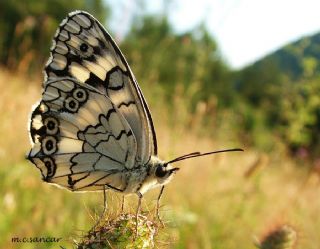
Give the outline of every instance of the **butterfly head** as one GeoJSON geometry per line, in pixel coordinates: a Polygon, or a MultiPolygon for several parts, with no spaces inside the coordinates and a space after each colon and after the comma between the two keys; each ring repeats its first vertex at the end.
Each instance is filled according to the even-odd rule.
{"type": "Polygon", "coordinates": [[[156,166],[155,171],[154,173],[157,179],[160,184],[164,184],[168,182],[172,178],[173,174],[174,173],[180,169],[178,168],[172,168],[171,165],[164,163],[156,166]]]}
{"type": "Polygon", "coordinates": [[[176,172],[180,169],[176,167],[174,168],[169,164],[160,160],[157,158],[153,158],[153,163],[150,169],[150,175],[157,180],[157,184],[162,185],[164,185],[168,183],[172,178],[175,172],[176,172]]]}

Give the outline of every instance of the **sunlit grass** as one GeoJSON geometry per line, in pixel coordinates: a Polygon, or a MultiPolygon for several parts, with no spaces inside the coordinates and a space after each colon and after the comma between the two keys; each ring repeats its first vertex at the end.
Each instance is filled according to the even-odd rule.
{"type": "MultiPolygon", "coordinates": [[[[177,166],[181,168],[171,183],[166,187],[162,201],[161,214],[166,223],[166,228],[161,230],[156,240],[159,248],[231,248],[246,249],[255,248],[254,237],[260,237],[277,224],[290,224],[296,228],[298,235],[298,248],[317,249],[320,242],[320,219],[319,176],[315,173],[310,174],[302,165],[297,165],[282,151],[266,153],[259,152],[240,144],[228,135],[229,127],[204,127],[201,123],[201,106],[195,117],[190,117],[184,107],[185,100],[182,95],[175,100],[175,107],[165,107],[161,90],[156,90],[154,95],[150,89],[145,92],[153,114],[158,136],[160,158],[169,159],[193,151],[207,151],[230,147],[242,147],[246,151],[218,155],[181,162],[177,166]],[[221,132],[216,138],[206,136],[206,129],[221,132]],[[173,114],[180,110],[183,114],[175,119],[173,114]],[[255,170],[249,177],[245,175],[251,167],[255,170]]],[[[0,78],[0,136],[0,178],[1,184],[0,193],[2,197],[0,217],[0,248],[58,248],[57,244],[11,243],[11,237],[39,237],[43,236],[62,237],[64,241],[58,244],[71,248],[72,238],[77,238],[91,228],[97,215],[101,214],[103,198],[101,193],[76,194],[54,187],[42,182],[38,170],[23,158],[29,147],[27,131],[27,119],[32,105],[40,96],[40,81],[33,81],[1,71],[0,78]]],[[[144,210],[154,211],[158,190],[154,190],[147,194],[143,206],[144,210]]],[[[120,205],[121,197],[110,193],[108,199],[110,206],[109,212],[116,212],[120,205]]],[[[132,195],[126,203],[126,211],[134,212],[138,199],[132,195]]]]}

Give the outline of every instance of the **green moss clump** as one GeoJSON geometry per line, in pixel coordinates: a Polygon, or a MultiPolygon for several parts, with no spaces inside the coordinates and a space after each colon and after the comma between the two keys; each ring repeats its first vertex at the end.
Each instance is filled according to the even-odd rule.
{"type": "Polygon", "coordinates": [[[82,241],[76,245],[78,249],[111,249],[115,248],[120,249],[126,249],[141,248],[146,249],[154,247],[154,239],[157,232],[157,226],[154,222],[149,220],[146,216],[138,215],[138,219],[137,234],[136,233],[136,219],[135,215],[129,214],[123,214],[111,220],[106,221],[105,223],[100,225],[83,237],[82,241]]]}

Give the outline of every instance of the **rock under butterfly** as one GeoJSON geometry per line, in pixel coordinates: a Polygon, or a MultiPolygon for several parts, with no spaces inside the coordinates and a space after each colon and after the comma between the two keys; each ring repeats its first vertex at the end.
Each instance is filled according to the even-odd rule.
{"type": "Polygon", "coordinates": [[[157,156],[157,144],[156,135],[149,109],[141,90],[125,58],[112,38],[99,22],[91,15],[82,11],[76,11],[69,14],[61,23],[54,37],[49,60],[45,66],[42,98],[32,110],[29,130],[32,148],[27,157],[40,170],[43,181],[74,191],[102,191],[109,189],[127,194],[134,193],[141,197],[149,189],[167,184],[178,169],[171,166],[173,163],[190,158],[226,151],[240,151],[235,149],[203,153],[195,152],[167,161],[162,161],[157,156]]]}

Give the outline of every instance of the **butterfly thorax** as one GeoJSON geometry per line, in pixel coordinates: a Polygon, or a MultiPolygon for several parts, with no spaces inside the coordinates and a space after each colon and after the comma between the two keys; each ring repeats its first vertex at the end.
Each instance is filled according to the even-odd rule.
{"type": "Polygon", "coordinates": [[[127,184],[126,188],[125,193],[139,193],[143,194],[149,190],[158,186],[164,185],[168,183],[173,178],[173,174],[178,168],[173,169],[167,164],[155,156],[152,156],[146,165],[142,167],[138,167],[128,172],[127,177],[127,184]]]}

